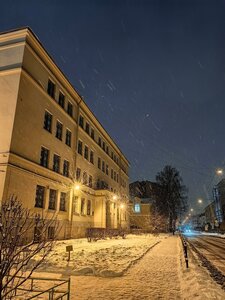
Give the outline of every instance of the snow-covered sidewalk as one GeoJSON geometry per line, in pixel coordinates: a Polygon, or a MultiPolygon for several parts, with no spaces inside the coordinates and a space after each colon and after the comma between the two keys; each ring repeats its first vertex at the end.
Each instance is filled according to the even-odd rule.
{"type": "Polygon", "coordinates": [[[72,291],[71,300],[75,299],[84,300],[99,300],[103,299],[112,300],[120,300],[162,299],[181,299],[179,275],[179,240],[176,236],[164,239],[144,256],[138,263],[131,267],[123,277],[117,278],[105,278],[81,276],[72,277],[72,291]]]}

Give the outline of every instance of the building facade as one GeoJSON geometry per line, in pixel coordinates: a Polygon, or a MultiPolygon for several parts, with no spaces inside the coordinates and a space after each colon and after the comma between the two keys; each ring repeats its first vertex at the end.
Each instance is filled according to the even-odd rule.
{"type": "Polygon", "coordinates": [[[128,226],[127,206],[129,191],[128,176],[129,162],[121,151],[49,55],[29,27],[0,34],[0,178],[0,200],[6,199],[15,194],[25,207],[30,208],[35,212],[44,214],[49,217],[57,214],[57,218],[61,224],[59,238],[78,237],[84,236],[87,227],[104,227],[115,228],[128,226]]]}

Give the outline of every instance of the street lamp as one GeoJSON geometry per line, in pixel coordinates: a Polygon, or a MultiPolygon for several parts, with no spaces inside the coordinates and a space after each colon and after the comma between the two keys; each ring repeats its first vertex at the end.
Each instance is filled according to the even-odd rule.
{"type": "Polygon", "coordinates": [[[114,195],[113,198],[113,200],[117,200],[117,195],[114,195]]]}
{"type": "Polygon", "coordinates": [[[193,208],[191,208],[190,211],[193,212],[193,208]]]}
{"type": "Polygon", "coordinates": [[[199,198],[198,201],[199,205],[200,204],[202,203],[202,199],[199,198]]]}
{"type": "Polygon", "coordinates": [[[74,189],[77,191],[80,190],[80,185],[78,183],[74,185],[74,189]]]}
{"type": "Polygon", "coordinates": [[[216,174],[218,175],[222,175],[223,173],[223,169],[220,168],[216,170],[216,174]]]}

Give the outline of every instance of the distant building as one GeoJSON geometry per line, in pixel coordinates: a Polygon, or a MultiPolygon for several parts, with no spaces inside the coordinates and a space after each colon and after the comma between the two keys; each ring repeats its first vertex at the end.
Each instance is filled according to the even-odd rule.
{"type": "MultiPolygon", "coordinates": [[[[33,210],[33,212],[42,214],[50,217],[57,214],[61,226],[60,238],[79,237],[84,236],[87,227],[101,227],[115,228],[128,226],[127,208],[129,196],[129,162],[114,141],[103,127],[90,109],[46,51],[38,39],[28,27],[0,34],[0,201],[15,195],[22,201],[24,206],[33,210]]],[[[54,228],[50,228],[49,233],[53,232],[54,228]]]]}
{"type": "Polygon", "coordinates": [[[216,222],[215,206],[215,202],[214,201],[212,202],[205,208],[205,213],[204,211],[205,216],[205,220],[206,224],[210,225],[209,226],[209,229],[214,229],[216,222]]]}
{"type": "Polygon", "coordinates": [[[129,205],[130,225],[131,230],[132,229],[136,229],[153,230],[153,228],[154,200],[148,198],[146,199],[141,199],[137,197],[133,197],[130,202],[129,205]]]}
{"type": "Polygon", "coordinates": [[[213,197],[215,204],[215,211],[216,217],[218,221],[221,224],[224,220],[225,222],[225,179],[222,179],[213,189],[213,197]]]}

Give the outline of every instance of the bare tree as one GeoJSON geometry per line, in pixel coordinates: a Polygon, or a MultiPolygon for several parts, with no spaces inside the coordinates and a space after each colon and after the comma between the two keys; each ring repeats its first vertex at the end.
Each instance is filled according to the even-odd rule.
{"type": "Polygon", "coordinates": [[[33,213],[30,209],[24,208],[21,203],[15,197],[11,197],[10,199],[1,203],[0,212],[0,300],[5,299],[10,299],[15,296],[17,288],[21,286],[43,262],[46,257],[52,249],[55,239],[55,235],[58,228],[58,224],[55,215],[49,219],[44,219],[42,215],[33,213]],[[34,257],[39,253],[39,259],[35,261],[34,257]]]}

